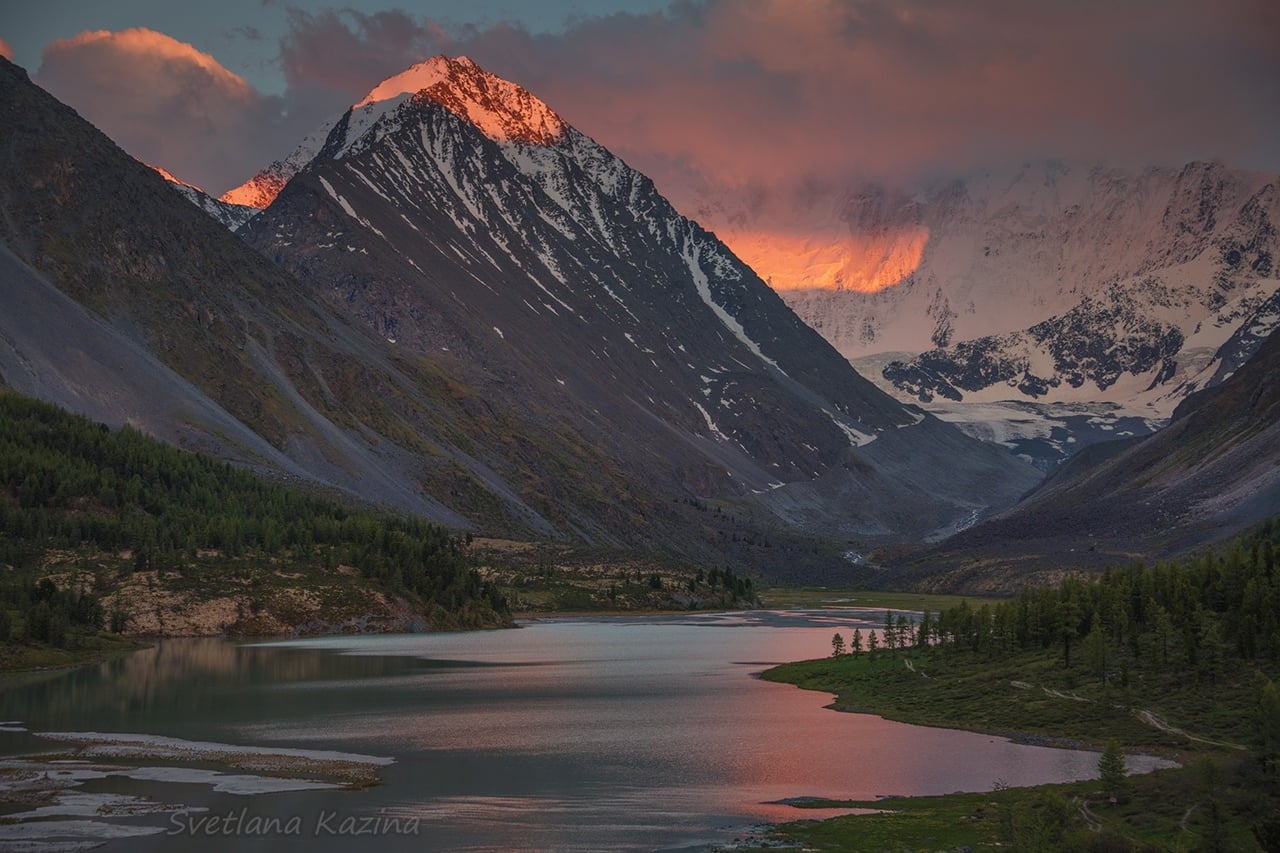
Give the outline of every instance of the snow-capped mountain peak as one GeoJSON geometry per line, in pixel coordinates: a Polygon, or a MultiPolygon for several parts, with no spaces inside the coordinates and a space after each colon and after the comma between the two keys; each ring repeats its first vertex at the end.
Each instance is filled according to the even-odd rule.
{"type": "Polygon", "coordinates": [[[317,155],[339,117],[327,121],[301,141],[292,153],[282,160],[275,161],[241,185],[224,193],[219,200],[228,203],[263,209],[269,206],[290,179],[300,171],[317,155]]]}
{"type": "Polygon", "coordinates": [[[403,350],[482,374],[485,387],[505,399],[522,399],[531,412],[563,412],[574,432],[644,475],[699,494],[731,494],[763,505],[790,523],[884,535],[900,515],[919,535],[933,535],[969,518],[976,506],[1005,503],[1035,482],[1035,472],[1002,451],[984,447],[875,389],[718,240],[675,210],[648,179],[560,118],[526,90],[463,61],[434,58],[381,85],[337,121],[318,152],[244,237],[403,350]],[[946,470],[948,495],[937,490],[935,471],[946,470]]]}
{"type": "Polygon", "coordinates": [[[1102,408],[1131,421],[1099,424],[1102,432],[1165,421],[1188,394],[1221,381],[1242,365],[1280,322],[1280,176],[1230,168],[1215,161],[1139,168],[1037,161],[897,190],[817,184],[758,202],[748,194],[709,196],[700,202],[699,217],[780,291],[790,306],[880,386],[978,434],[1049,437],[1055,454],[1081,447],[1087,437],[1063,414],[1092,429],[1102,408]],[[1028,411],[1050,411],[1049,422],[1029,417],[1028,411]],[[997,426],[993,415],[1001,406],[1007,414],[997,426]]]}
{"type": "Polygon", "coordinates": [[[382,81],[351,108],[357,109],[379,102],[394,99],[403,94],[412,94],[435,85],[449,78],[453,68],[475,68],[474,64],[468,57],[460,57],[455,60],[439,55],[415,64],[407,69],[382,81]]]}
{"type": "Polygon", "coordinates": [[[518,142],[549,144],[563,134],[566,125],[545,103],[520,86],[483,70],[465,56],[453,59],[440,55],[419,63],[381,83],[352,109],[358,109],[409,94],[440,103],[456,115],[469,121],[490,138],[500,142],[518,142]]]}
{"type": "Polygon", "coordinates": [[[483,70],[467,57],[451,58],[441,55],[432,57],[380,82],[345,113],[328,121],[304,139],[290,156],[275,162],[249,180],[224,194],[221,201],[263,209],[269,205],[287,182],[328,146],[328,154],[335,156],[347,155],[368,130],[411,98],[436,102],[495,141],[547,145],[562,137],[568,125],[542,101],[520,86],[483,70]],[[345,121],[340,139],[331,139],[332,131],[345,121]]]}

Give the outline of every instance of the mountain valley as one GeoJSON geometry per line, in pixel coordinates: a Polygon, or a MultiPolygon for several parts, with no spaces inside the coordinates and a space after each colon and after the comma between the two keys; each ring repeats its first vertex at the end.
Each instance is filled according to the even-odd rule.
{"type": "Polygon", "coordinates": [[[1280,150],[1276,150],[1279,6],[1047,4],[738,0],[551,0],[535,4],[136,3],[27,4],[0,23],[0,849],[349,851],[357,834],[381,850],[831,850],[1280,851],[1280,150]]]}
{"type": "Polygon", "coordinates": [[[394,78],[335,122],[320,151],[236,237],[169,191],[160,175],[124,155],[9,68],[7,113],[25,118],[4,170],[5,242],[36,301],[16,300],[6,316],[7,385],[113,423],[129,422],[177,443],[477,532],[631,548],[815,577],[842,571],[828,556],[853,542],[943,537],[989,509],[1008,506],[1039,479],[1033,468],[879,391],[867,382],[713,237],[675,212],[647,181],[518,87],[460,60],[436,59],[394,78]],[[80,304],[65,307],[106,351],[65,350],[44,323],[61,293],[80,304]],[[91,371],[119,363],[123,382],[109,384],[91,371]],[[795,556],[778,568],[777,548],[795,556]]]}
{"type": "MultiPolygon", "coordinates": [[[[1052,513],[1026,525],[1031,563],[1061,547],[1052,532],[1098,537],[1082,516],[1035,509],[1076,471],[1164,425],[1178,400],[1231,379],[1274,328],[1274,183],[1205,163],[1141,176],[1031,166],[1011,182],[954,183],[906,201],[870,190],[828,206],[863,259],[830,266],[793,254],[767,284],[711,233],[677,213],[649,182],[520,87],[461,59],[435,57],[394,76],[301,142],[295,152],[220,199],[127,157],[17,76],[10,112],[37,118],[6,170],[6,315],[0,373],[7,386],[270,474],[485,535],[742,567],[788,580],[894,583],[928,566],[963,587],[981,582],[948,572],[1020,513],[1052,513]],[[926,290],[934,326],[926,341],[911,321],[926,290]],[[1138,246],[1128,232],[1158,226],[1164,231],[1138,246]],[[1060,461],[1088,447],[1079,465],[1058,473],[1060,461]],[[1047,474],[1053,475],[1026,504],[1010,509],[1047,474]]],[[[1215,510],[1192,516],[1198,532],[1152,538],[1131,530],[1091,555],[1175,551],[1214,541],[1215,510]]],[[[721,204],[700,211],[740,243],[752,221],[721,204]]],[[[1071,499],[1094,520],[1107,516],[1114,486],[1071,499]]],[[[1235,533],[1271,505],[1265,497],[1222,530],[1235,533]]],[[[1178,513],[1206,497],[1184,476],[1178,513]]]]}
{"type": "Polygon", "coordinates": [[[923,584],[954,588],[1014,590],[1028,583],[1056,578],[1073,569],[1098,570],[1144,558],[1163,558],[1199,551],[1246,532],[1275,516],[1280,496],[1280,335],[1271,335],[1251,360],[1224,382],[1189,396],[1180,404],[1168,426],[1153,435],[1099,444],[1074,456],[1014,508],[965,531],[900,569],[898,580],[928,578],[923,584]]]}

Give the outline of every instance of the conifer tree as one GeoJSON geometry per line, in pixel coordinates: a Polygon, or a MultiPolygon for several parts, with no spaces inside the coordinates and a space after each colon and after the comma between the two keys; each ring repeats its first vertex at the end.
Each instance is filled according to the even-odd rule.
{"type": "Polygon", "coordinates": [[[1259,752],[1259,760],[1263,765],[1265,773],[1273,779],[1280,775],[1280,690],[1274,681],[1259,676],[1260,683],[1255,708],[1256,739],[1259,752]]]}
{"type": "Polygon", "coordinates": [[[933,630],[933,618],[929,610],[923,610],[917,630],[916,645],[921,648],[926,647],[929,643],[929,637],[933,630]]]}
{"type": "Polygon", "coordinates": [[[1124,757],[1116,740],[1112,739],[1108,741],[1106,746],[1099,760],[1098,767],[1100,778],[1105,792],[1114,798],[1122,795],[1127,784],[1124,757]]]}

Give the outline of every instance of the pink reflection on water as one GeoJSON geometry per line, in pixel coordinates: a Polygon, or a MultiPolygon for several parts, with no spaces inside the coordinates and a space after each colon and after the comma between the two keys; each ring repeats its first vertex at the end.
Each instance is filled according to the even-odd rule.
{"type": "MultiPolygon", "coordinates": [[[[555,789],[568,776],[601,777],[585,791],[565,792],[556,798],[559,808],[592,812],[613,805],[623,812],[647,810],[653,820],[664,810],[745,815],[764,821],[820,816],[777,801],[807,797],[841,800],[988,790],[999,781],[1017,786],[1095,777],[1097,753],[1031,746],[981,734],[908,725],[829,709],[830,696],[752,677],[772,663],[807,658],[828,647],[832,631],[875,626],[883,612],[816,616],[813,623],[769,627],[727,616],[673,623],[548,621],[516,633],[347,641],[360,654],[398,654],[443,659],[468,659],[488,666],[431,670],[400,682],[414,700],[338,723],[348,735],[374,741],[381,750],[411,750],[438,756],[441,769],[458,756],[482,752],[529,761],[546,777],[529,783],[526,796],[463,795],[449,800],[483,810],[541,797],[538,780],[555,789]]],[[[285,726],[256,734],[296,741],[308,731],[285,726]]],[[[419,807],[439,815],[439,801],[423,801],[419,807]]]]}

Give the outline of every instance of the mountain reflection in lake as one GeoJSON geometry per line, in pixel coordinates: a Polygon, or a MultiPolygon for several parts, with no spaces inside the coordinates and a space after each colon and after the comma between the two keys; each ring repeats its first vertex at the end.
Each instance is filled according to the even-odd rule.
{"type": "MultiPolygon", "coordinates": [[[[212,640],[169,641],[123,659],[8,686],[0,699],[0,720],[18,722],[33,732],[126,732],[245,747],[299,748],[395,758],[379,769],[382,784],[363,790],[302,790],[253,795],[213,790],[207,780],[155,782],[155,767],[128,777],[104,773],[75,787],[77,794],[115,795],[192,807],[188,812],[93,818],[108,828],[147,826],[153,834],[107,842],[107,850],[219,849],[349,849],[356,840],[339,831],[380,830],[379,849],[461,849],[622,850],[688,847],[733,840],[759,822],[822,816],[776,803],[790,797],[868,799],[891,794],[932,794],[1096,776],[1097,754],[1020,745],[986,735],[910,726],[826,709],[831,697],[751,677],[771,664],[828,653],[832,633],[881,625],[883,612],[846,609],[668,617],[548,619],[511,631],[344,637],[249,645],[212,640]],[[198,817],[230,818],[221,824],[196,824],[198,817]]],[[[67,749],[33,734],[0,731],[0,756],[67,749]]],[[[1155,760],[1137,758],[1132,769],[1150,770],[1155,760]]],[[[35,818],[21,830],[39,841],[35,818]]],[[[9,802],[0,811],[11,813],[30,808],[9,802]]],[[[149,763],[173,765],[172,754],[149,763]]]]}

